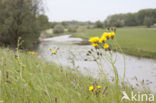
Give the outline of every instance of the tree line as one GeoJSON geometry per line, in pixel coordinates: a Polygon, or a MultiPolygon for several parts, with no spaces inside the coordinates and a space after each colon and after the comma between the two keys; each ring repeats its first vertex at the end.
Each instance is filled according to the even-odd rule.
{"type": "MultiPolygon", "coordinates": [[[[149,27],[154,24],[156,23],[156,9],[144,9],[142,10],[141,10],[135,13],[118,14],[112,15],[107,17],[103,24],[104,27],[109,27],[113,26],[117,27],[130,26],[134,26],[147,25],[145,26],[149,27]]],[[[99,24],[101,23],[96,23],[99,24]]]]}

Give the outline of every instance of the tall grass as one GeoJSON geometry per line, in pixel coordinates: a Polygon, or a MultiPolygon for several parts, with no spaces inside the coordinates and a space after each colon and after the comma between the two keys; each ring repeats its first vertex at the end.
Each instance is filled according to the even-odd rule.
{"type": "MultiPolygon", "coordinates": [[[[117,91],[115,86],[114,84],[104,80],[98,80],[88,76],[84,76],[77,72],[72,69],[68,69],[64,70],[63,68],[59,67],[52,63],[46,62],[42,60],[39,60],[36,56],[30,55],[27,54],[22,51],[19,51],[18,56],[19,54],[19,59],[17,56],[16,52],[8,49],[2,48],[4,49],[0,49],[0,66],[2,74],[1,89],[2,87],[1,95],[2,93],[1,98],[4,102],[5,103],[53,103],[57,100],[58,103],[102,103],[104,102],[109,103],[116,103],[116,98],[115,100],[116,94],[113,92],[117,91]],[[88,90],[88,87],[93,84],[103,86],[101,87],[99,95],[95,95],[94,92],[88,90]],[[21,69],[22,71],[22,78],[21,75],[21,69]],[[19,62],[18,60],[20,60],[20,64],[19,62]]],[[[118,87],[118,91],[120,91],[118,95],[119,95],[118,99],[120,99],[122,95],[121,96],[122,89],[118,87]]],[[[125,89],[129,94],[131,90],[131,89],[126,87],[125,89]]]]}

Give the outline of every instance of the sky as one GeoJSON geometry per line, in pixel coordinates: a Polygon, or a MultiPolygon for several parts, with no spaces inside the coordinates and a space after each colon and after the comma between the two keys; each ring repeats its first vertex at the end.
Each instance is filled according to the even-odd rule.
{"type": "Polygon", "coordinates": [[[120,13],[136,12],[139,10],[149,8],[156,8],[156,0],[44,0],[43,5],[44,3],[45,13],[48,17],[50,21],[69,21],[73,20],[82,21],[91,21],[93,22],[98,20],[103,21],[110,15],[120,13]]]}

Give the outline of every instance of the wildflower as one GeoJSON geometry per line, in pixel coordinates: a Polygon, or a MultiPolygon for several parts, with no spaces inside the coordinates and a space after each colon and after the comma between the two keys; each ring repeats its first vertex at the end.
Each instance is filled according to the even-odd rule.
{"type": "Polygon", "coordinates": [[[89,91],[93,91],[94,88],[92,84],[89,88],[89,91]]]}
{"type": "Polygon", "coordinates": [[[97,47],[99,45],[97,43],[93,43],[92,45],[93,47],[97,47]]]}
{"type": "Polygon", "coordinates": [[[108,37],[111,38],[112,36],[112,34],[110,33],[108,33],[108,37]]]}
{"type": "Polygon", "coordinates": [[[100,87],[102,86],[97,86],[98,89],[102,88],[100,87]]]}
{"type": "Polygon", "coordinates": [[[106,43],[107,44],[104,44],[103,48],[106,49],[110,48],[108,47],[110,46],[106,43]]]}
{"type": "Polygon", "coordinates": [[[48,48],[48,50],[53,50],[50,48],[48,48]]]}
{"type": "Polygon", "coordinates": [[[109,38],[109,34],[108,33],[104,33],[103,36],[104,37],[108,39],[109,38]]]}
{"type": "Polygon", "coordinates": [[[113,32],[111,32],[111,37],[114,37],[115,35],[115,33],[113,32]]]}
{"type": "Polygon", "coordinates": [[[56,54],[57,50],[56,52],[56,48],[53,52],[52,50],[52,54],[56,54]]]}
{"type": "Polygon", "coordinates": [[[33,51],[29,51],[28,54],[33,55],[35,55],[37,53],[33,51]]]}
{"type": "Polygon", "coordinates": [[[99,42],[100,38],[99,40],[99,37],[91,37],[89,40],[89,42],[95,43],[99,42]]]}
{"type": "Polygon", "coordinates": [[[104,36],[102,36],[99,41],[101,43],[103,43],[108,39],[104,36]]]}

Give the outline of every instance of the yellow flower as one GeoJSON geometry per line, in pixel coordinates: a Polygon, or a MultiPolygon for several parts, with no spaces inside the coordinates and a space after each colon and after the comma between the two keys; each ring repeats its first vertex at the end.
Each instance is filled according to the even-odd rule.
{"type": "Polygon", "coordinates": [[[104,37],[108,38],[109,37],[108,33],[104,32],[106,33],[103,33],[102,37],[104,37]]]}
{"type": "Polygon", "coordinates": [[[115,33],[113,32],[111,32],[111,37],[114,37],[115,35],[115,33]]]}
{"type": "Polygon", "coordinates": [[[48,48],[48,50],[53,50],[50,48],[48,48]]]}
{"type": "Polygon", "coordinates": [[[97,47],[99,45],[97,43],[93,43],[92,45],[93,47],[97,47]]]}
{"type": "Polygon", "coordinates": [[[99,42],[99,37],[91,37],[89,40],[89,42],[95,43],[99,42]]]}
{"type": "Polygon", "coordinates": [[[53,52],[52,50],[52,54],[56,54],[57,50],[56,52],[56,48],[53,52]]]}
{"type": "Polygon", "coordinates": [[[98,89],[102,88],[100,87],[102,86],[97,86],[98,89]]]}
{"type": "Polygon", "coordinates": [[[112,36],[112,34],[110,33],[108,33],[108,37],[111,38],[112,36]]]}
{"type": "Polygon", "coordinates": [[[103,43],[108,39],[104,36],[102,36],[99,41],[101,43],[103,43]]]}
{"type": "Polygon", "coordinates": [[[35,55],[37,53],[33,51],[29,51],[28,54],[33,55],[35,55]]]}
{"type": "Polygon", "coordinates": [[[89,91],[92,91],[94,88],[92,84],[89,88],[89,91]]]}
{"type": "Polygon", "coordinates": [[[106,43],[107,44],[104,44],[103,48],[106,49],[110,48],[108,47],[110,46],[106,43]]]}

